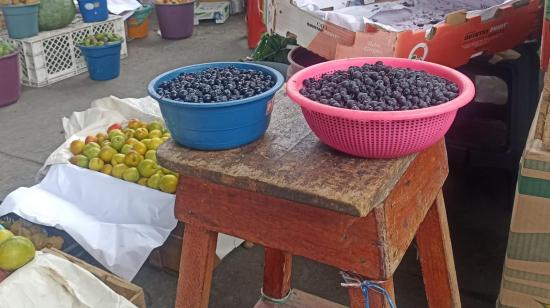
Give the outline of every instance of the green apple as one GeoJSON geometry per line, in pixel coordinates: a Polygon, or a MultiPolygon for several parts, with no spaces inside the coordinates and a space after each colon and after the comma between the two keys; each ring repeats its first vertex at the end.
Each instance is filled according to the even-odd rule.
{"type": "Polygon", "coordinates": [[[137,168],[140,174],[144,177],[149,177],[156,173],[158,167],[155,161],[149,159],[145,159],[138,163],[137,168]]]}
{"type": "Polygon", "coordinates": [[[101,146],[101,144],[108,139],[108,135],[104,133],[100,133],[102,132],[96,134],[97,144],[98,142],[101,146]]]}
{"type": "Polygon", "coordinates": [[[114,166],[112,172],[112,176],[116,177],[117,178],[122,179],[123,174],[129,167],[124,164],[121,163],[114,166]]]}
{"type": "Polygon", "coordinates": [[[146,139],[148,137],[149,131],[145,128],[139,128],[135,130],[134,137],[135,138],[139,140],[146,139]]]}
{"type": "Polygon", "coordinates": [[[115,150],[120,151],[124,144],[125,144],[126,140],[125,136],[121,135],[115,135],[110,139],[111,141],[111,148],[112,146],[115,150]]]}
{"type": "Polygon", "coordinates": [[[162,137],[163,134],[162,133],[160,130],[153,130],[149,132],[148,138],[152,139],[153,138],[158,137],[158,138],[162,137]]]}
{"type": "Polygon", "coordinates": [[[148,178],[143,177],[141,178],[137,181],[137,184],[144,186],[147,186],[147,182],[148,178]]]}
{"type": "Polygon", "coordinates": [[[125,134],[119,129],[113,129],[108,133],[108,137],[112,142],[113,137],[117,135],[124,136],[125,138],[125,134]]]}
{"type": "Polygon", "coordinates": [[[164,175],[160,180],[159,187],[161,191],[169,193],[175,193],[177,187],[178,179],[175,175],[169,174],[168,175],[164,175]]]}
{"type": "Polygon", "coordinates": [[[80,167],[84,168],[88,168],[89,160],[87,157],[81,154],[74,156],[70,159],[70,161],[71,163],[80,167]]]}
{"type": "Polygon", "coordinates": [[[148,124],[147,128],[150,132],[154,130],[158,130],[162,132],[164,129],[164,128],[163,124],[158,121],[153,121],[148,124]]]}
{"type": "Polygon", "coordinates": [[[77,155],[81,153],[83,150],[85,146],[85,145],[84,141],[80,140],[77,139],[77,140],[72,141],[70,145],[70,150],[73,155],[77,155]]]}
{"type": "Polygon", "coordinates": [[[150,144],[152,140],[148,138],[144,139],[142,139],[141,142],[146,146],[149,151],[150,149],[150,144]]]}
{"type": "Polygon", "coordinates": [[[132,137],[133,138],[129,138],[126,140],[126,144],[134,145],[136,143],[140,141],[136,139],[132,137]]]}
{"type": "Polygon", "coordinates": [[[124,163],[125,157],[125,155],[121,153],[116,153],[111,160],[111,164],[114,166],[116,166],[118,164],[124,163]]]}
{"type": "Polygon", "coordinates": [[[130,150],[126,156],[124,162],[127,165],[131,167],[137,167],[139,163],[143,160],[143,156],[133,150],[130,150]]]}
{"type": "Polygon", "coordinates": [[[130,128],[126,128],[121,131],[125,134],[126,138],[132,138],[135,132],[135,130],[130,128]]]}
{"type": "Polygon", "coordinates": [[[92,146],[98,148],[100,148],[100,145],[96,142],[90,142],[85,145],[87,145],[92,146]]]}
{"type": "Polygon", "coordinates": [[[159,189],[160,181],[162,177],[162,174],[156,173],[157,174],[153,174],[147,181],[147,186],[154,189],[159,189]]]}
{"type": "Polygon", "coordinates": [[[104,164],[103,168],[99,171],[101,172],[108,175],[111,175],[113,168],[114,167],[110,164],[104,164]]]}
{"type": "Polygon", "coordinates": [[[128,154],[129,152],[133,150],[133,146],[129,144],[125,144],[121,147],[123,148],[119,151],[123,154],[128,154]]]}
{"type": "Polygon", "coordinates": [[[82,152],[83,155],[90,159],[97,157],[98,157],[100,151],[99,144],[97,147],[92,143],[88,143],[84,148],[82,152]]]}
{"type": "Polygon", "coordinates": [[[102,147],[99,154],[99,158],[105,162],[110,162],[115,154],[117,154],[117,151],[113,148],[110,146],[105,146],[103,147],[102,147]]]}
{"type": "Polygon", "coordinates": [[[137,168],[133,167],[130,167],[125,170],[122,175],[123,179],[130,182],[136,182],[139,180],[140,176],[138,171],[137,168]]]}
{"type": "Polygon", "coordinates": [[[129,128],[134,129],[134,130],[141,127],[141,121],[139,119],[133,118],[134,119],[130,119],[127,125],[128,127],[129,128]]]}
{"type": "Polygon", "coordinates": [[[152,161],[157,162],[156,151],[154,150],[148,150],[145,154],[145,158],[147,159],[154,160],[152,161]]]}
{"type": "Polygon", "coordinates": [[[104,161],[97,157],[93,157],[89,162],[89,166],[88,164],[89,169],[96,171],[100,171],[104,166],[104,161]]]}
{"type": "Polygon", "coordinates": [[[152,138],[149,146],[148,149],[157,150],[160,145],[164,142],[161,138],[155,137],[156,138],[152,138]]]}

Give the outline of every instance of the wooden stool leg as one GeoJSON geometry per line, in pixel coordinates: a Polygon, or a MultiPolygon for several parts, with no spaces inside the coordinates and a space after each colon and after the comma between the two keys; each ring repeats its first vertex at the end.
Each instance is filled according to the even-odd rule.
{"type": "Polygon", "coordinates": [[[430,308],[456,308],[461,306],[454,262],[446,213],[444,201],[441,190],[434,203],[427,213],[424,220],[417,231],[416,238],[428,303],[430,308]]]}
{"type": "Polygon", "coordinates": [[[265,247],[264,272],[263,294],[271,298],[277,299],[281,299],[287,296],[290,290],[290,285],[292,266],[292,256],[290,253],[267,247],[265,247]]]}
{"type": "MultiPolygon", "coordinates": [[[[349,288],[348,292],[350,300],[350,308],[365,308],[365,299],[360,288],[349,288]]],[[[373,290],[369,290],[369,303],[371,308],[390,308],[390,306],[386,299],[384,295],[380,293],[373,290]]],[[[387,290],[394,304],[396,304],[395,300],[393,279],[392,278],[379,285],[387,290]]]]}
{"type": "Polygon", "coordinates": [[[217,233],[202,228],[188,223],[185,228],[180,263],[180,267],[177,290],[175,308],[207,308],[208,304],[212,280],[212,276],[215,260],[215,253],[217,241],[217,233]]]}

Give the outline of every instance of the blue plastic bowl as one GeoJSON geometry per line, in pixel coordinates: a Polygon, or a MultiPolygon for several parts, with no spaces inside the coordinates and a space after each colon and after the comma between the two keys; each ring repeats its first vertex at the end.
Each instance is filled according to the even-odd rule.
{"type": "Polygon", "coordinates": [[[173,70],[160,75],[150,82],[148,88],[149,95],[159,102],[159,105],[167,127],[170,131],[174,140],[185,147],[198,150],[222,150],[234,148],[253,142],[263,136],[269,124],[273,106],[272,99],[276,92],[282,87],[284,80],[282,74],[275,70],[266,66],[251,63],[235,62],[218,62],[188,66],[173,70]],[[246,99],[217,103],[194,103],[177,101],[161,97],[156,91],[160,83],[173,79],[183,73],[190,73],[199,72],[214,67],[226,67],[231,65],[241,69],[251,69],[270,74],[277,83],[268,91],[246,99]]]}
{"type": "Polygon", "coordinates": [[[78,45],[85,58],[87,65],[90,77],[93,80],[102,81],[114,79],[118,77],[120,73],[120,55],[122,42],[118,42],[114,43],[109,43],[102,46],[88,46],[78,45]]]}

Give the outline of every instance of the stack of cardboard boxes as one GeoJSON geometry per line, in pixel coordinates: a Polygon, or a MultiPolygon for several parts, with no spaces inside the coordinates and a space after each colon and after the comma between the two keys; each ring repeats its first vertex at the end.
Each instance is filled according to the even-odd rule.
{"type": "MultiPolygon", "coordinates": [[[[521,161],[516,193],[501,284],[501,290],[497,303],[497,308],[517,307],[530,308],[550,307],[550,160],[550,76],[547,72],[544,82],[544,87],[521,161]]],[[[541,56],[541,63],[544,69],[548,64],[548,52],[550,45],[546,36],[543,40],[541,56]]],[[[550,31],[543,31],[544,36],[550,31]]]]}

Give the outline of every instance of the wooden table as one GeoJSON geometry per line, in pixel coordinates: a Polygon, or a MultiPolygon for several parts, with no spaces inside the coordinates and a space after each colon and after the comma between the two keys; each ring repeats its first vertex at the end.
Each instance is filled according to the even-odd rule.
{"type": "MultiPolygon", "coordinates": [[[[291,288],[290,283],[292,255],[300,255],[377,281],[393,295],[393,275],[409,245],[416,238],[429,306],[433,308],[460,307],[460,302],[445,210],[441,188],[448,173],[445,145],[440,142],[420,154],[392,160],[374,160],[354,158],[335,151],[322,144],[309,129],[298,108],[281,94],[276,99],[271,125],[262,140],[235,150],[213,152],[193,151],[169,142],[162,146],[157,155],[160,164],[181,174],[176,200],[175,216],[186,224],[177,291],[176,307],[203,308],[208,306],[218,231],[260,244],[265,247],[265,261],[263,295],[256,307],[343,307],[291,288]],[[277,305],[268,299],[285,299],[285,305],[277,305]]],[[[364,307],[364,299],[359,288],[350,288],[350,307],[364,307]]],[[[389,306],[378,292],[369,292],[373,308],[389,306]]]]}

